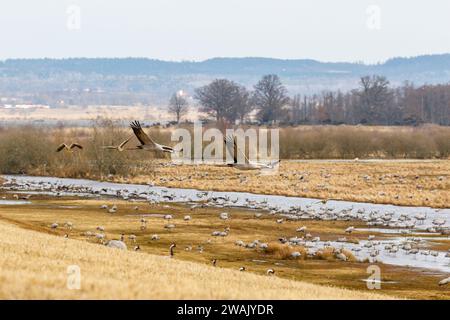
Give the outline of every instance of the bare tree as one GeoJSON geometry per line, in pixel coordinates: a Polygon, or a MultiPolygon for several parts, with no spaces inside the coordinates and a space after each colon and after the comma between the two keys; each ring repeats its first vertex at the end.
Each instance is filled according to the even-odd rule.
{"type": "Polygon", "coordinates": [[[361,122],[366,123],[371,121],[376,123],[385,122],[389,122],[389,117],[392,116],[390,110],[390,105],[392,94],[391,90],[389,88],[389,82],[385,77],[373,75],[372,77],[368,76],[362,77],[360,81],[361,87],[358,94],[360,98],[360,105],[362,117],[361,118],[361,122]]]}
{"type": "Polygon", "coordinates": [[[183,95],[178,92],[172,95],[169,102],[169,106],[168,111],[171,113],[176,115],[176,119],[177,123],[181,123],[180,122],[181,117],[185,115],[187,113],[188,109],[188,103],[186,99],[183,95]]]}
{"type": "Polygon", "coordinates": [[[200,111],[204,112],[213,117],[219,122],[227,121],[231,122],[237,119],[237,106],[241,103],[240,95],[242,88],[234,82],[226,79],[216,79],[211,83],[196,90],[194,98],[200,102],[201,106],[200,111]]]}
{"type": "Polygon", "coordinates": [[[289,104],[290,100],[287,94],[287,89],[282,84],[278,76],[276,75],[265,75],[255,86],[253,98],[254,103],[258,109],[258,117],[263,122],[277,121],[281,118],[283,107],[289,104]]]}
{"type": "Polygon", "coordinates": [[[250,93],[246,88],[241,86],[239,90],[237,98],[237,102],[235,106],[237,118],[239,119],[241,124],[245,122],[247,116],[252,112],[253,108],[250,93]]]}

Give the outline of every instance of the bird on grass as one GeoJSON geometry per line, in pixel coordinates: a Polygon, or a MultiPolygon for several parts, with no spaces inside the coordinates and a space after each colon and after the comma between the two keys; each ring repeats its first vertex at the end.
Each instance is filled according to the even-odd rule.
{"type": "Polygon", "coordinates": [[[345,228],[345,233],[348,233],[349,234],[353,232],[355,228],[352,226],[348,227],[346,230],[345,228]]]}
{"type": "Polygon", "coordinates": [[[170,252],[170,257],[173,257],[174,255],[174,249],[176,246],[176,244],[174,243],[172,243],[169,248],[170,252]]]}
{"type": "Polygon", "coordinates": [[[176,150],[174,148],[157,143],[148,136],[143,130],[139,121],[135,121],[131,123],[131,127],[135,135],[141,144],[135,148],[138,149],[150,151],[158,151],[166,153],[182,152],[182,149],[178,150],[176,150]]]}
{"type": "Polygon", "coordinates": [[[439,282],[439,286],[443,286],[446,285],[450,283],[450,277],[449,277],[447,278],[446,278],[442,280],[439,282]]]}
{"type": "Polygon", "coordinates": [[[32,195],[20,196],[16,194],[13,196],[15,200],[28,200],[32,197],[30,196],[32,195]]]}
{"type": "Polygon", "coordinates": [[[56,150],[56,152],[61,152],[59,151],[65,150],[71,152],[73,151],[73,149],[77,148],[81,150],[83,149],[83,147],[82,145],[77,143],[73,143],[69,145],[62,143],[61,146],[60,144],[56,150]]]}
{"type": "Polygon", "coordinates": [[[217,263],[217,259],[212,259],[211,261],[213,266],[215,267],[217,263]]]}
{"type": "Polygon", "coordinates": [[[266,272],[267,275],[272,275],[276,272],[272,269],[268,269],[266,272]]]}

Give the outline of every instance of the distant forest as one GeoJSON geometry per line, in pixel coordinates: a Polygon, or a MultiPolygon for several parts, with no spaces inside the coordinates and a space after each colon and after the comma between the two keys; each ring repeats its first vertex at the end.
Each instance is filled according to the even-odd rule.
{"type": "Polygon", "coordinates": [[[325,91],[319,95],[306,96],[296,95],[286,113],[284,121],[293,124],[305,123],[314,124],[368,124],[391,125],[418,125],[426,123],[430,123],[448,126],[450,122],[450,84],[436,85],[424,85],[416,87],[412,84],[407,82],[400,86],[393,88],[389,87],[389,82],[383,77],[376,76],[368,77],[361,78],[360,87],[345,93],[338,91],[325,91]]]}
{"type": "Polygon", "coordinates": [[[181,89],[190,98],[184,104],[199,106],[212,117],[219,119],[249,121],[248,114],[256,111],[256,119],[261,123],[308,124],[362,124],[417,125],[424,123],[450,125],[450,54],[395,58],[379,64],[368,65],[360,63],[326,63],[313,60],[285,60],[265,58],[216,58],[199,62],[188,61],[176,62],[155,60],[143,58],[116,58],[26,59],[12,59],[0,62],[0,105],[25,103],[44,104],[54,107],[62,107],[96,105],[160,105],[176,112],[174,119],[181,119],[183,113],[179,103],[173,95],[181,89]],[[208,101],[208,85],[210,90],[228,90],[231,95],[222,107],[214,106],[215,101],[208,101]],[[266,98],[267,91],[272,90],[274,85],[282,96],[266,98]]]}
{"type": "Polygon", "coordinates": [[[235,82],[225,79],[214,80],[210,84],[197,89],[194,96],[201,106],[201,111],[205,112],[218,121],[233,123],[237,121],[248,122],[250,114],[256,112],[256,118],[258,122],[268,124],[272,123],[296,125],[301,124],[338,124],[397,125],[420,125],[426,123],[430,123],[448,126],[450,122],[450,84],[442,85],[423,85],[418,87],[406,82],[401,86],[393,88],[389,86],[389,82],[385,77],[376,75],[361,77],[359,87],[344,93],[340,91],[324,91],[320,94],[288,96],[288,92],[277,75],[266,75],[255,85],[253,90],[249,91],[235,82]]]}

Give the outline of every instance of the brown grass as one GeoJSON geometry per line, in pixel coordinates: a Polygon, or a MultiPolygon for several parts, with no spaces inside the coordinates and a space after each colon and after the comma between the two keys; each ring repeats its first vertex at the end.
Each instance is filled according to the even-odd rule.
{"type": "Polygon", "coordinates": [[[321,286],[273,277],[269,277],[220,268],[216,268],[159,256],[112,249],[76,240],[66,239],[23,229],[0,221],[0,299],[385,299],[389,297],[367,292],[362,292],[321,286]],[[81,273],[81,288],[77,290],[69,290],[66,285],[68,276],[66,268],[70,265],[79,265],[81,273]]]}
{"type": "MultiPolygon", "coordinates": [[[[169,160],[156,160],[157,154],[149,152],[130,151],[122,153],[101,149],[102,145],[116,145],[131,134],[130,129],[122,127],[109,120],[98,120],[92,128],[60,128],[48,129],[33,127],[15,127],[0,129],[0,173],[48,175],[63,177],[77,177],[124,182],[146,183],[151,181],[158,185],[208,190],[239,191],[267,194],[339,199],[355,201],[420,206],[446,207],[450,201],[450,160],[418,161],[324,161],[298,162],[282,161],[278,174],[269,177],[271,182],[266,184],[268,177],[254,172],[244,172],[229,168],[206,166],[165,166],[169,160]],[[74,141],[82,143],[86,149],[70,153],[56,153],[54,148],[62,142],[70,143],[74,141]]],[[[281,128],[281,156],[288,158],[331,158],[380,157],[396,158],[413,157],[424,158],[445,157],[450,149],[448,136],[449,128],[428,126],[418,128],[400,127],[318,127],[281,128]],[[378,141],[378,147],[371,146],[372,140],[378,141]],[[358,150],[362,148],[368,148],[363,152],[358,150]]],[[[170,132],[173,128],[166,129],[155,127],[148,130],[156,140],[170,144],[170,132]]],[[[134,137],[129,146],[137,145],[134,137]]]]}
{"type": "Polygon", "coordinates": [[[409,158],[421,159],[440,158],[448,158],[450,154],[450,128],[431,125],[418,127],[338,126],[305,126],[284,128],[280,130],[280,156],[285,159],[339,159],[372,158],[402,159],[409,158]]]}
{"type": "MultiPolygon", "coordinates": [[[[178,204],[155,205],[111,199],[52,198],[45,196],[32,196],[32,205],[12,206],[0,206],[0,220],[28,229],[61,237],[68,232],[70,239],[82,240],[96,246],[101,247],[97,240],[84,236],[85,231],[94,231],[100,225],[105,227],[107,239],[118,239],[123,232],[129,249],[136,245],[126,237],[130,234],[135,234],[143,255],[148,254],[168,257],[168,246],[173,242],[177,244],[175,259],[211,266],[211,259],[218,259],[217,268],[237,270],[242,266],[246,266],[247,272],[265,276],[267,268],[274,268],[276,277],[304,282],[364,291],[367,287],[362,280],[367,278],[366,270],[368,263],[355,262],[351,259],[345,263],[332,258],[328,260],[315,258],[285,259],[293,251],[302,251],[301,247],[275,249],[269,253],[259,250],[242,248],[235,245],[236,240],[241,240],[248,244],[256,239],[272,244],[281,236],[291,237],[297,235],[296,230],[300,224],[295,221],[287,221],[282,224],[278,224],[275,217],[266,215],[258,219],[253,218],[255,212],[239,209],[227,209],[232,218],[224,222],[217,217],[223,208],[202,208],[190,209],[178,204]],[[147,217],[148,225],[147,230],[140,230],[139,218],[143,214],[171,214],[176,228],[170,232],[164,228],[166,221],[160,217],[152,216],[147,217]],[[213,230],[223,230],[226,226],[230,227],[229,237],[218,239],[210,235],[213,230]],[[113,216],[100,209],[102,203],[118,205],[118,212],[113,216]],[[73,230],[68,230],[62,226],[65,221],[71,221],[74,226],[73,230]],[[162,238],[158,241],[150,240],[151,234],[158,234],[162,238]],[[187,214],[192,215],[192,221],[186,223],[182,218],[187,214]],[[55,230],[49,228],[53,222],[58,222],[61,226],[55,230]],[[198,244],[204,248],[203,253],[197,251],[198,244]],[[136,205],[140,208],[137,212],[133,209],[136,205]],[[193,249],[186,251],[187,246],[193,249]]],[[[438,299],[445,299],[447,290],[436,285],[442,275],[428,274],[416,269],[385,265],[381,265],[383,280],[394,282],[382,286],[380,293],[396,297],[438,299]],[[411,282],[411,277],[417,281],[411,282]]],[[[337,221],[305,221],[300,225],[305,225],[313,236],[318,236],[325,241],[335,239],[343,234],[345,229],[351,224],[360,227],[353,222],[337,221]]],[[[367,232],[354,232],[354,238],[367,238],[367,232]]],[[[12,198],[12,194],[0,194],[0,197],[12,198]]]]}
{"type": "Polygon", "coordinates": [[[287,244],[283,244],[274,242],[270,242],[272,243],[269,243],[268,247],[265,251],[266,254],[270,255],[274,258],[279,260],[290,259],[293,257],[291,256],[293,252],[298,251],[301,253],[301,257],[303,257],[306,252],[306,250],[302,247],[297,247],[295,248],[287,244]]]}
{"type": "MultiPolygon", "coordinates": [[[[323,199],[338,199],[352,201],[417,206],[425,206],[447,208],[450,201],[450,160],[436,161],[365,161],[354,162],[328,161],[282,162],[277,174],[268,176],[262,175],[257,172],[241,171],[231,168],[220,168],[208,166],[155,166],[154,171],[126,180],[135,183],[145,183],[150,182],[169,187],[192,188],[205,190],[250,192],[255,193],[305,197],[323,199]]],[[[125,182],[121,177],[114,177],[114,181],[125,182]]]]}

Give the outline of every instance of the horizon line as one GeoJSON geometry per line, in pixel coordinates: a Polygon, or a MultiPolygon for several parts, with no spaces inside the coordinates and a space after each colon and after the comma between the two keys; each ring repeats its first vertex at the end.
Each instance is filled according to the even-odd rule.
{"type": "Polygon", "coordinates": [[[412,56],[393,56],[382,61],[375,62],[371,63],[365,62],[361,60],[357,61],[332,61],[318,60],[311,58],[282,58],[259,56],[218,56],[200,60],[191,60],[187,59],[175,60],[138,56],[123,56],[109,57],[105,56],[89,57],[84,56],[58,57],[41,57],[13,58],[0,59],[1,64],[12,60],[75,60],[79,59],[94,60],[98,60],[102,59],[107,60],[124,60],[129,59],[157,61],[171,63],[201,63],[213,60],[223,59],[221,60],[232,59],[259,59],[285,61],[308,61],[321,63],[340,64],[357,64],[369,66],[380,65],[392,60],[399,59],[410,59],[434,56],[443,56],[450,55],[450,52],[441,53],[423,54],[412,56]]]}

